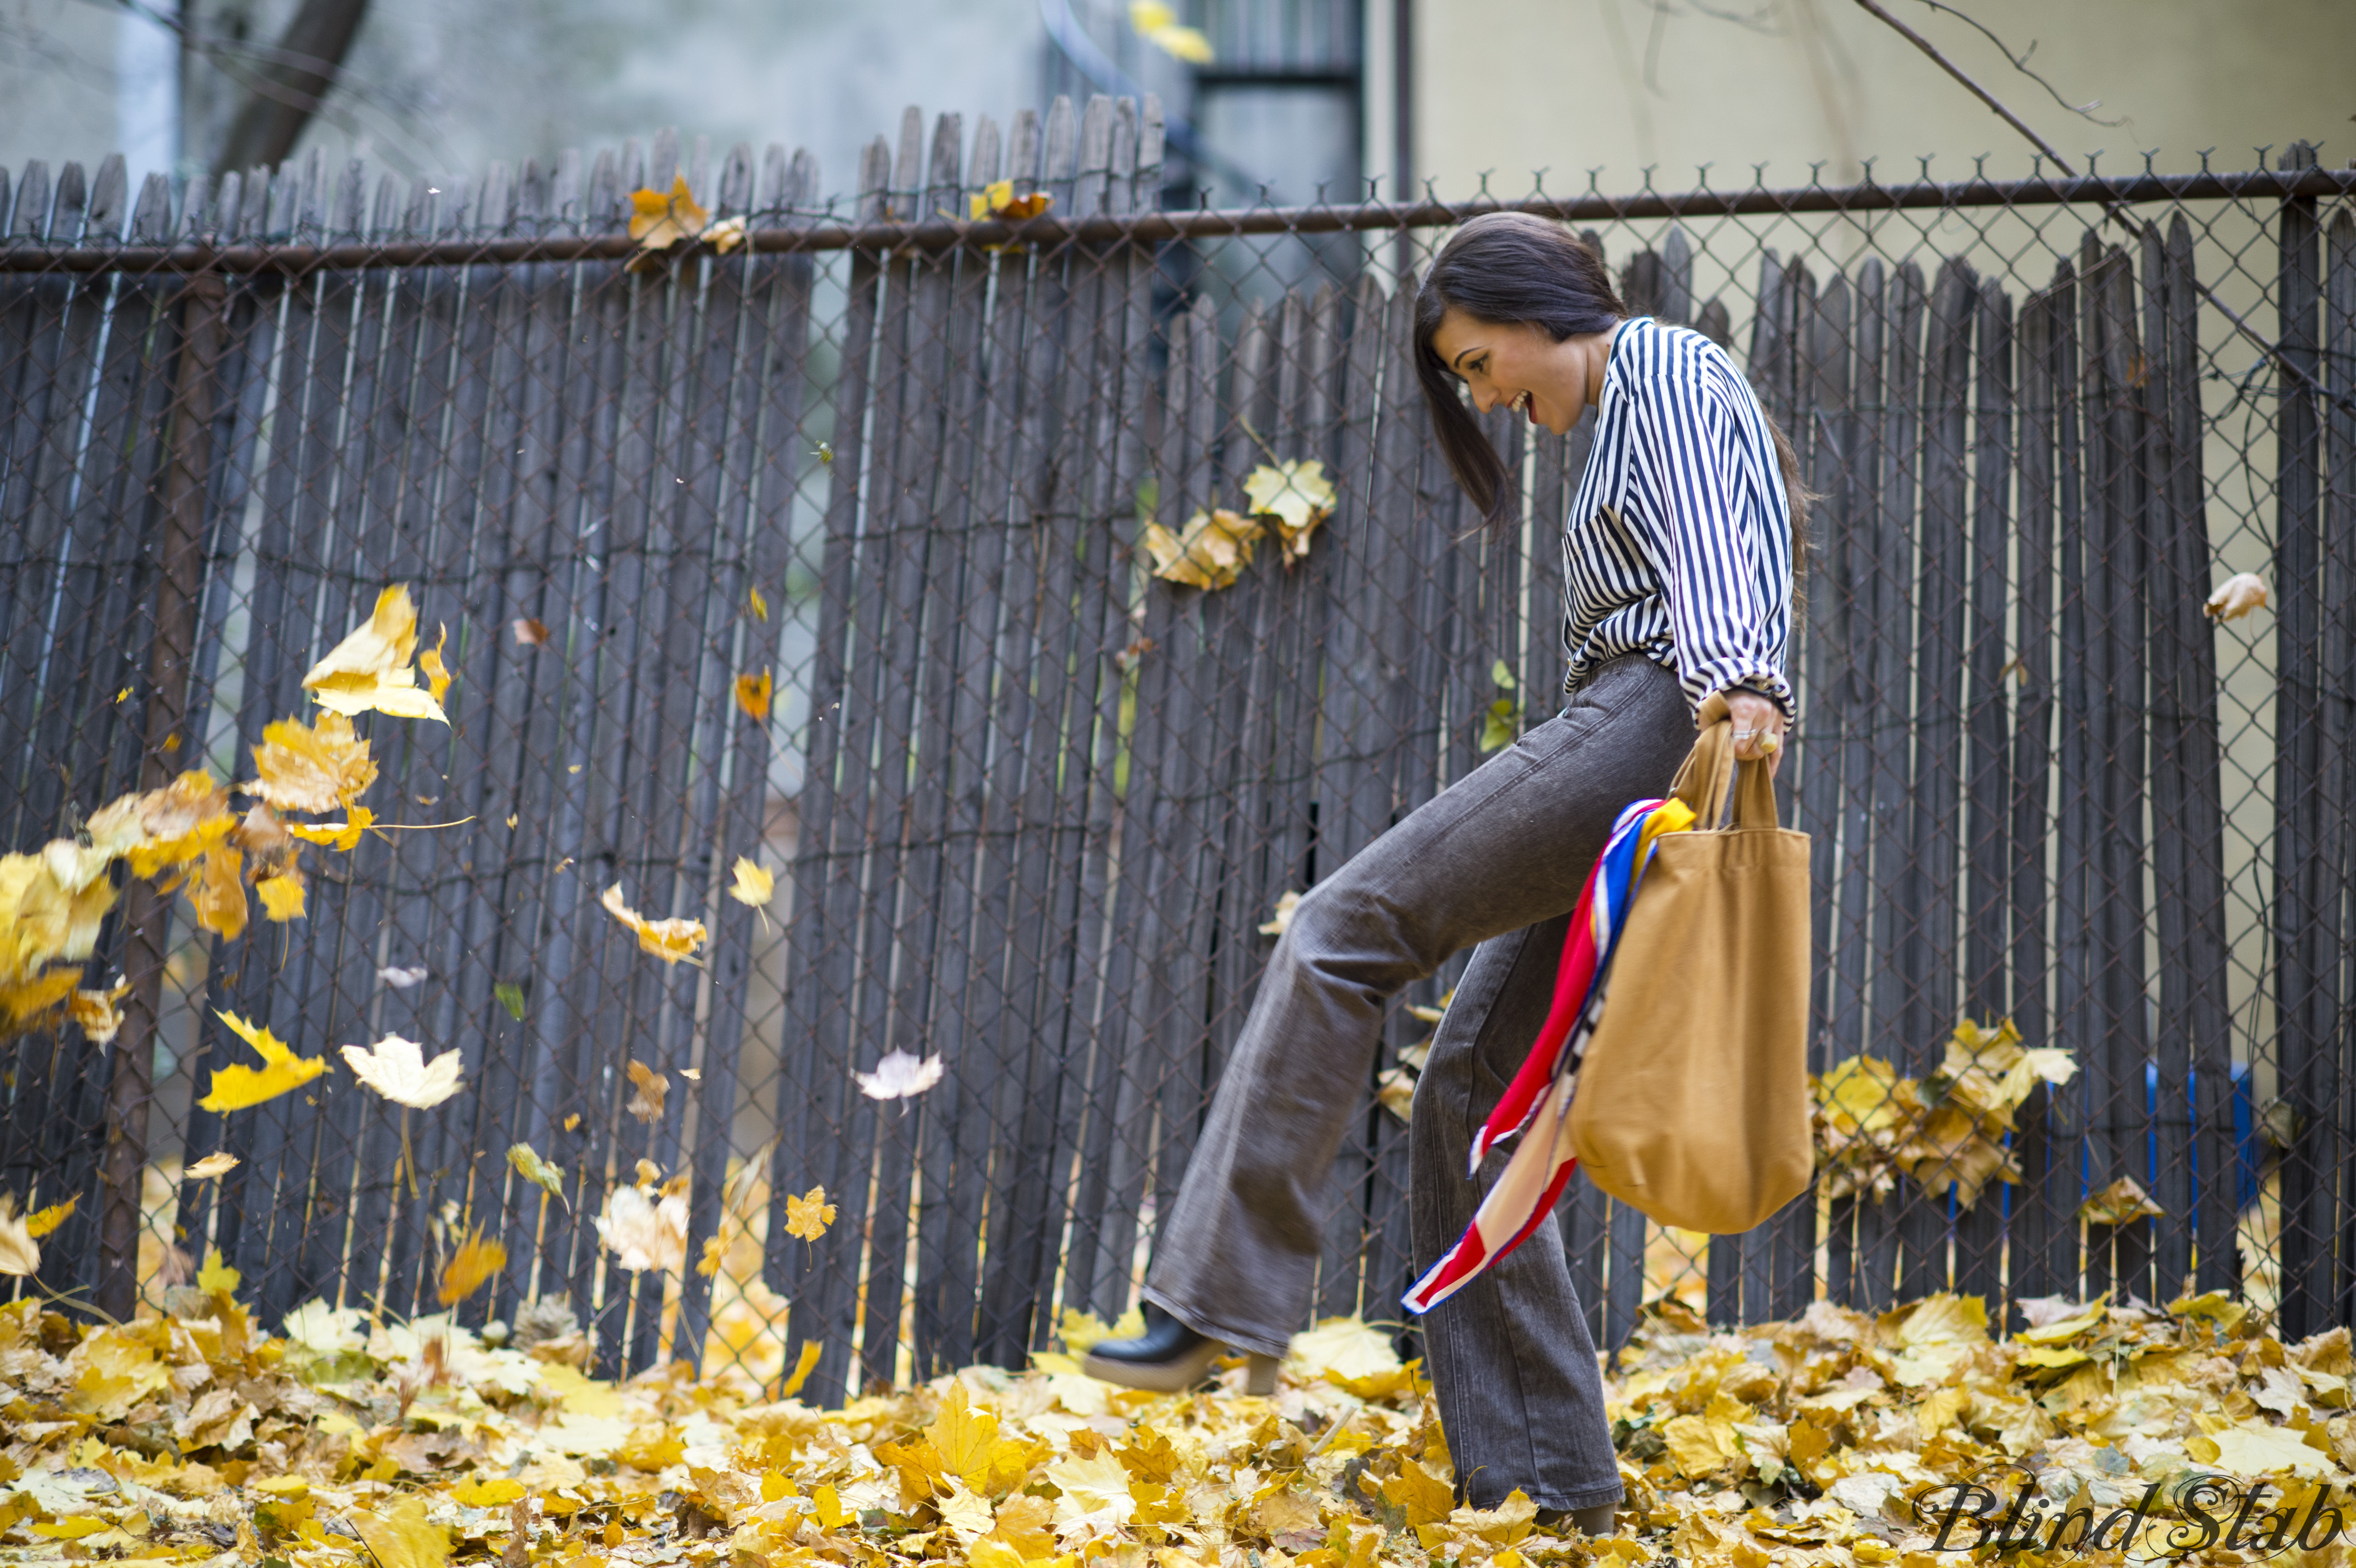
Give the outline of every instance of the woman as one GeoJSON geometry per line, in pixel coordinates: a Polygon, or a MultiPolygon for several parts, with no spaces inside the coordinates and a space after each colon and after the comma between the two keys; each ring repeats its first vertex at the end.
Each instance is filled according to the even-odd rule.
{"type": "MultiPolygon", "coordinates": [[[[1593,409],[1599,426],[1565,533],[1567,707],[1408,817],[1303,898],[1278,943],[1158,1245],[1144,1337],[1097,1345],[1087,1370],[1130,1387],[1181,1389],[1200,1379],[1225,1342],[1254,1353],[1261,1378],[1305,1314],[1324,1229],[1327,1170],[1366,1083],[1388,998],[1462,947],[1477,946],[1437,1033],[1412,1104],[1410,1210],[1419,1270],[1430,1266],[1463,1232],[1484,1188],[1464,1177],[1470,1142],[1542,1027],[1570,910],[1619,811],[1633,799],[1663,795],[1693,741],[1693,711],[1714,691],[1726,694],[1740,758],[1777,757],[1794,704],[1785,666],[1793,603],[1794,519],[1790,452],[1726,353],[1697,333],[1625,315],[1599,257],[1554,223],[1501,212],[1462,225],[1434,262],[1417,297],[1415,359],[1436,432],[1456,478],[1493,524],[1512,525],[1515,493],[1459,389],[1484,414],[1502,406],[1561,436],[1593,409]]],[[[1515,1488],[1590,1534],[1608,1533],[1622,1494],[1594,1352],[1552,1220],[1533,1239],[1424,1319],[1427,1361],[1462,1494],[1492,1508],[1515,1488]]]]}

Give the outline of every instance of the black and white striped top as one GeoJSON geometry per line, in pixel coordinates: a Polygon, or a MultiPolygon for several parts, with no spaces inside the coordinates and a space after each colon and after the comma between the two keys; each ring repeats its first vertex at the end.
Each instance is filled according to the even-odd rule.
{"type": "Polygon", "coordinates": [[[1576,691],[1609,658],[1640,652],[1674,672],[1695,707],[1712,692],[1737,685],[1760,691],[1794,717],[1794,697],[1786,671],[1792,617],[1791,526],[1788,501],[1768,425],[1745,377],[1722,349],[1697,332],[1635,316],[1620,328],[1604,375],[1591,453],[1573,500],[1564,531],[1566,691],[1576,691]]]}

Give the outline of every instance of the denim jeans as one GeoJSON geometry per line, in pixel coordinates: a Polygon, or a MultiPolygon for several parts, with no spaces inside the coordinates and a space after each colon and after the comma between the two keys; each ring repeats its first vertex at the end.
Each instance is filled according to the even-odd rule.
{"type": "MultiPolygon", "coordinates": [[[[1144,1294],[1195,1330],[1251,1350],[1279,1355],[1306,1314],[1324,1232],[1330,1170],[1349,1119],[1364,1104],[1387,1000],[1462,948],[1476,947],[1440,1026],[1414,1097],[1410,1125],[1411,1226],[1418,1269],[1427,1268],[1460,1236],[1504,1158],[1468,1181],[1469,1143],[1535,1040],[1547,1012],[1569,915],[1617,815],[1631,800],[1664,793],[1694,739],[1690,711],[1673,674],[1639,655],[1608,662],[1564,709],[1400,822],[1303,897],[1270,959],[1159,1241],[1144,1294]]],[[[1461,1488],[1475,1506],[1494,1507],[1517,1487],[1543,1509],[1579,1509],[1622,1499],[1592,1343],[1571,1284],[1559,1232],[1551,1217],[1519,1249],[1424,1318],[1428,1365],[1461,1488]]]]}

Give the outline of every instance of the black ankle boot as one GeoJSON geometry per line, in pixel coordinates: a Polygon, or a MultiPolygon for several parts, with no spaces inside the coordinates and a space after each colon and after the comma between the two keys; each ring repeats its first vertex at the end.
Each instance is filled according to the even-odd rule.
{"type": "MultiPolygon", "coordinates": [[[[1147,1328],[1139,1338],[1099,1341],[1083,1359],[1082,1368],[1088,1375],[1127,1387],[1162,1392],[1184,1392],[1205,1380],[1215,1361],[1226,1351],[1222,1342],[1199,1333],[1150,1301],[1141,1308],[1147,1328]]],[[[1264,1395],[1274,1392],[1275,1358],[1253,1354],[1247,1392],[1264,1395]]]]}

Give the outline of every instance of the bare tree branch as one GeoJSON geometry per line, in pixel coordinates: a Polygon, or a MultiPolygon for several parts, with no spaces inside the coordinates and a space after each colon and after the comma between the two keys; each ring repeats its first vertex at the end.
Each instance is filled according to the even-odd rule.
{"type": "Polygon", "coordinates": [[[291,152],[301,133],[336,85],[342,63],[367,12],[368,0],[305,0],[278,42],[273,61],[261,67],[253,89],[236,113],[214,163],[215,173],[282,162],[291,152]]]}
{"type": "Polygon", "coordinates": [[[2016,55],[2000,37],[1970,14],[1942,0],[1921,0],[1926,6],[1955,17],[1982,35],[2002,53],[2019,72],[2035,81],[2048,92],[2057,105],[2072,113],[2108,128],[2115,128],[2124,123],[2124,119],[2104,119],[2091,112],[2102,102],[2096,100],[2082,105],[2072,105],[2047,79],[2029,68],[2028,61],[2038,44],[2032,39],[2029,48],[2016,55]]]}
{"type": "Polygon", "coordinates": [[[2062,173],[2074,176],[2076,171],[2063,155],[2021,119],[1945,56],[1938,48],[1874,0],[1856,0],[1857,5],[1902,36],[2061,167],[2062,173]]]}

